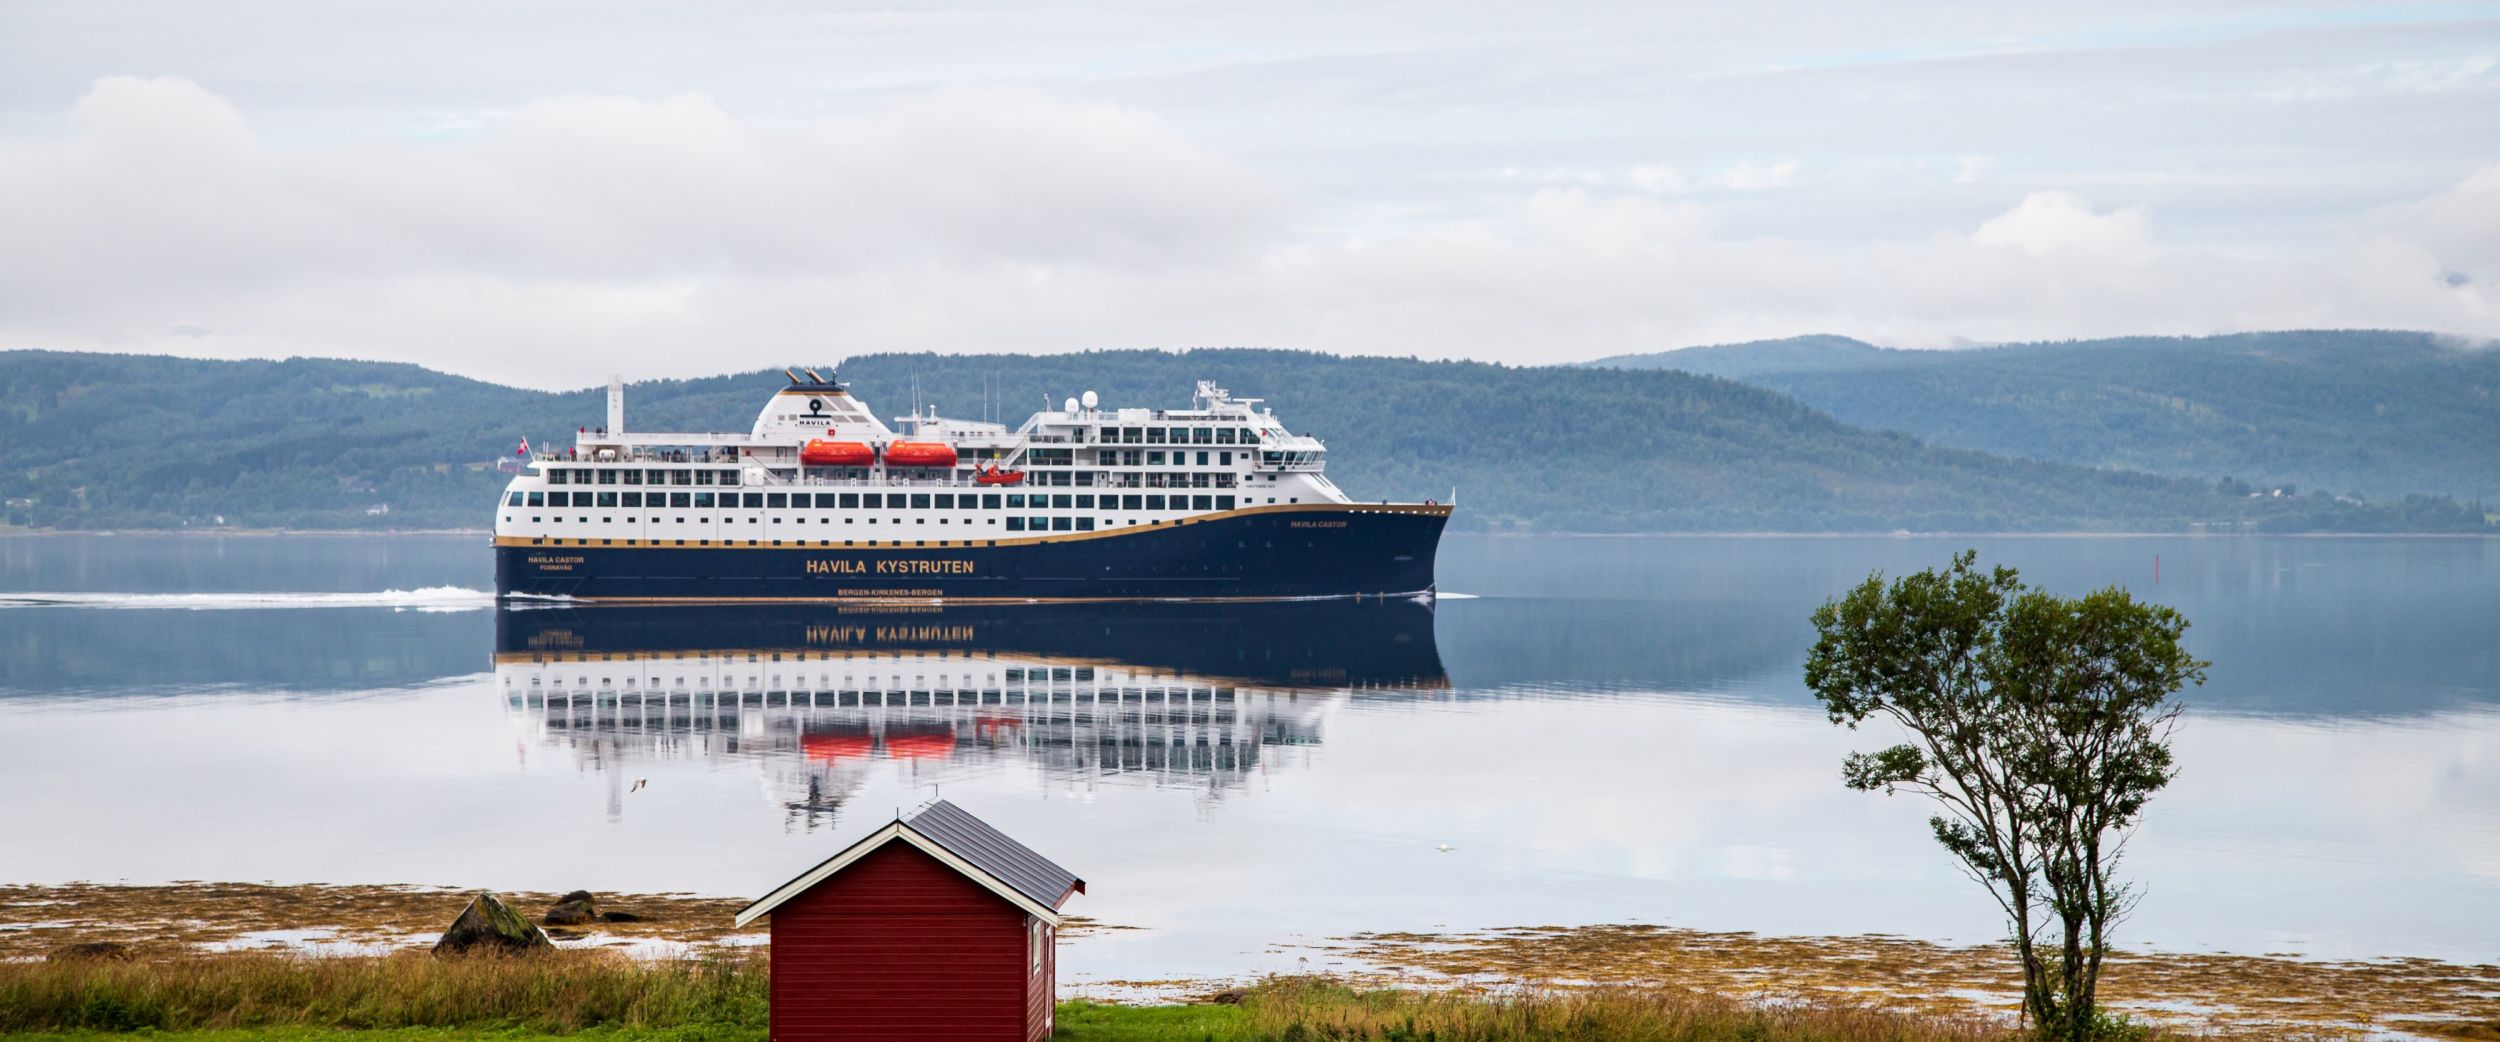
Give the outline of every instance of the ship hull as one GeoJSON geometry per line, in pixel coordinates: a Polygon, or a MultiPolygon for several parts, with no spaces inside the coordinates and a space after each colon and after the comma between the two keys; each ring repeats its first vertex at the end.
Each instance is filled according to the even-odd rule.
{"type": "Polygon", "coordinates": [[[1434,505],[1321,504],[1259,508],[1111,531],[977,539],[844,540],[715,541],[714,545],[679,545],[679,541],[498,537],[497,592],[504,597],[557,597],[597,601],[824,601],[1237,600],[1405,595],[1432,591],[1437,545],[1450,509],[1434,505]]]}

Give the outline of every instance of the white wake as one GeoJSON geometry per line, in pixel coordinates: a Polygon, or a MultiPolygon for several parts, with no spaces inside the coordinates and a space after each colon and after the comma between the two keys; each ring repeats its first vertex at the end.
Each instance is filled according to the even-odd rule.
{"type": "Polygon", "coordinates": [[[408,590],[393,589],[375,592],[245,592],[152,594],[142,593],[92,593],[0,592],[0,607],[81,607],[85,608],[218,610],[344,607],[353,609],[382,607],[426,611],[463,611],[493,608],[496,599],[491,592],[452,586],[437,586],[408,590]]]}

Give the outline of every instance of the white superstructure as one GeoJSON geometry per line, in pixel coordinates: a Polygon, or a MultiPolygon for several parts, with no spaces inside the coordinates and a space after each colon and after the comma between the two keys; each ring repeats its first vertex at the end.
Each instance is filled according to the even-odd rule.
{"type": "Polygon", "coordinates": [[[578,431],[573,447],[535,452],[504,491],[495,519],[498,538],[689,546],[890,546],[1153,526],[1250,507],[1351,502],[1325,475],[1325,447],[1318,439],[1292,433],[1254,398],[1235,398],[1211,381],[1200,381],[1190,409],[1102,408],[1091,390],[1055,411],[1036,412],[1018,428],[916,412],[884,423],[838,382],[808,371],[772,396],[748,434],[627,432],[620,386],[610,385],[607,426],[578,431]]]}

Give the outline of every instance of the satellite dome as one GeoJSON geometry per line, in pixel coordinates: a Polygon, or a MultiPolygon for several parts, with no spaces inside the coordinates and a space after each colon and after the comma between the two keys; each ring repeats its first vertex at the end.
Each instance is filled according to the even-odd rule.
{"type": "Polygon", "coordinates": [[[1090,410],[1097,408],[1099,401],[1097,394],[1091,390],[1086,390],[1081,397],[1081,403],[1085,409],[1090,410]]]}
{"type": "Polygon", "coordinates": [[[1063,412],[1074,413],[1078,410],[1078,400],[1074,398],[1069,398],[1065,400],[1063,412]]]}

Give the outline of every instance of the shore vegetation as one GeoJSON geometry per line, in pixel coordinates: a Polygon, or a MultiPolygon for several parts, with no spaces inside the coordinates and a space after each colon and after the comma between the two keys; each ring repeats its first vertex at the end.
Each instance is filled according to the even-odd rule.
{"type": "Polygon", "coordinates": [[[2024,1017],[2044,1040],[2083,1042],[2126,1035],[2099,1011],[2097,989],[2113,926],[2132,908],[2136,892],[2115,874],[2127,840],[2150,800],[2176,773],[2170,738],[2180,710],[2172,694],[2204,679],[2205,667],[2181,643],[2188,620],[2170,608],[2142,603],[2115,587],[2071,599],[2024,587],[2013,568],[1978,569],[1975,551],[1957,554],[1949,566],[1885,582],[1879,574],[1814,612],[1818,639],[1805,667],[1805,681],[1837,723],[1854,729],[1873,718],[1895,723],[1904,740],[1880,751],[1850,754],[1843,770],[1848,787],[1866,792],[1916,792],[1938,806],[1929,828],[1969,875],[1983,884],[2006,916],[2022,973],[2024,1017]]]}

